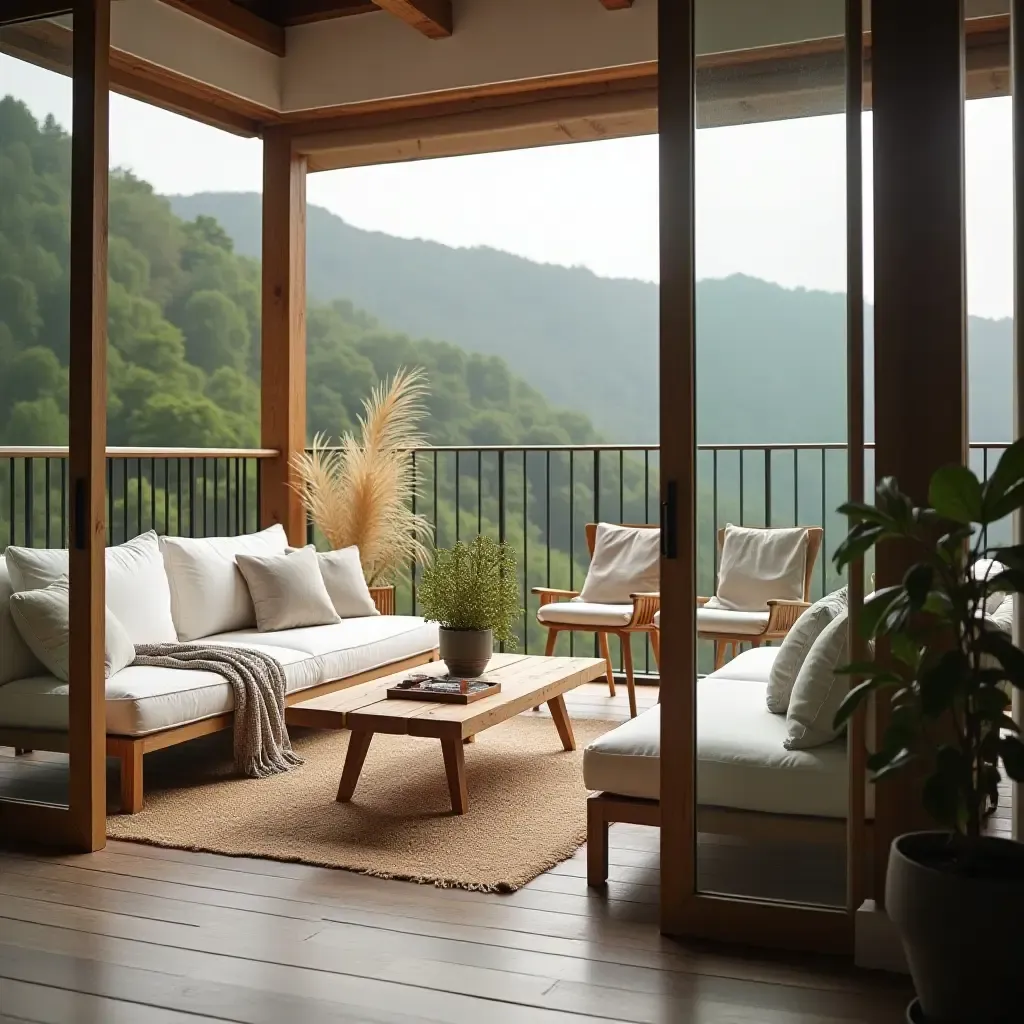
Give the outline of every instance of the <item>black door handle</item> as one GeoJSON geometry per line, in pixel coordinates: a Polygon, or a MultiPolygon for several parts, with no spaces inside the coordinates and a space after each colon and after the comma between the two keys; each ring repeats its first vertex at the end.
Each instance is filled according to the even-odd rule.
{"type": "Polygon", "coordinates": [[[662,556],[666,559],[676,559],[678,552],[676,524],[677,520],[677,485],[675,481],[666,481],[665,499],[661,504],[661,548],[662,556]]]}

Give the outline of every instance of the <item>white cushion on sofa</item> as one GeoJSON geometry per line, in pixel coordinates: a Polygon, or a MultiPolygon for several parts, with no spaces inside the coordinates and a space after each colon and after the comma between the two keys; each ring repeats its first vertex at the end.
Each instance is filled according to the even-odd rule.
{"type": "MultiPolygon", "coordinates": [[[[278,634],[244,631],[224,637],[205,638],[204,642],[257,648],[266,651],[282,663],[289,693],[378,668],[397,660],[435,649],[437,645],[437,626],[418,617],[384,616],[347,620],[334,626],[284,631],[278,634]],[[308,634],[289,647],[281,643],[282,638],[295,640],[295,634],[308,634]],[[314,637],[327,631],[334,631],[331,637],[314,637]]],[[[120,672],[106,683],[106,715],[109,734],[139,736],[224,713],[233,710],[232,687],[219,675],[202,671],[156,668],[132,665],[120,672]]],[[[0,724],[12,727],[66,730],[68,683],[41,675],[0,686],[0,724]]]]}
{"type": "Polygon", "coordinates": [[[848,613],[842,612],[826,627],[813,643],[796,678],[791,695],[786,719],[787,735],[785,741],[786,749],[797,750],[818,747],[833,740],[838,734],[833,725],[833,720],[850,686],[850,677],[836,675],[836,669],[848,662],[848,613]]]}
{"type": "MultiPolygon", "coordinates": [[[[67,576],[62,576],[48,586],[19,592],[10,597],[11,615],[25,642],[42,665],[57,678],[67,681],[69,674],[70,636],[70,594],[67,576]]],[[[135,648],[123,626],[107,607],[105,619],[105,677],[109,679],[135,660],[135,648]]]]}
{"type": "Polygon", "coordinates": [[[594,626],[604,626],[615,627],[628,625],[633,616],[633,604],[602,604],[575,599],[569,601],[549,603],[540,607],[537,616],[542,624],[566,625],[579,627],[594,626]]]}
{"type": "Polygon", "coordinates": [[[776,714],[783,714],[788,710],[792,692],[799,672],[815,640],[834,618],[846,611],[848,604],[847,587],[823,597],[802,613],[781,643],[778,656],[774,661],[769,679],[766,700],[769,711],[776,714]]]}
{"type": "Polygon", "coordinates": [[[244,577],[253,602],[258,630],[264,632],[331,624],[340,621],[324,582],[314,546],[310,545],[303,548],[288,550],[284,553],[262,555],[238,554],[236,562],[244,577]]]}
{"type": "Polygon", "coordinates": [[[200,538],[182,538],[162,537],[160,543],[170,587],[171,609],[178,640],[190,641],[226,631],[255,626],[255,611],[246,583],[235,561],[237,554],[283,554],[288,545],[285,531],[279,523],[270,528],[259,533],[234,537],[200,538]]]}
{"type": "MultiPolygon", "coordinates": [[[[348,547],[317,553],[318,564],[329,596],[339,617],[346,618],[380,615],[374,602],[364,575],[358,547],[353,545],[348,547]]],[[[288,552],[297,550],[289,547],[288,552]]]]}
{"type": "Polygon", "coordinates": [[[751,611],[767,611],[769,600],[803,600],[807,553],[807,530],[803,528],[763,529],[739,527],[728,523],[725,529],[716,594],[709,604],[724,609],[751,611]]]}
{"type": "Polygon", "coordinates": [[[594,552],[580,595],[582,601],[599,604],[613,604],[630,603],[632,593],[658,592],[659,588],[660,558],[660,529],[633,527],[601,522],[597,524],[594,552]]]}
{"type": "MultiPolygon", "coordinates": [[[[149,531],[122,544],[106,548],[106,606],[123,626],[133,644],[174,642],[177,638],[171,614],[171,594],[156,532],[149,531]]],[[[13,546],[7,549],[10,574],[14,591],[26,591],[46,587],[69,572],[69,554],[67,549],[39,549],[13,546]]]]}
{"type": "Polygon", "coordinates": [[[46,671],[25,643],[12,618],[10,611],[10,600],[13,590],[5,557],[0,556],[0,686],[13,680],[41,674],[46,671]]]}
{"type": "Polygon", "coordinates": [[[770,616],[769,612],[727,610],[713,606],[709,603],[696,609],[697,632],[731,634],[756,635],[764,632],[767,627],[770,616]]]}

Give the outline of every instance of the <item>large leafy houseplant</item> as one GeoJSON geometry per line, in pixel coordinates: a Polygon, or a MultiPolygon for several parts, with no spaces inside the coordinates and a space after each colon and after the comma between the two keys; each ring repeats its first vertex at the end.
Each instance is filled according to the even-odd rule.
{"type": "Polygon", "coordinates": [[[424,569],[418,593],[424,617],[439,624],[441,655],[453,675],[480,675],[485,668],[496,640],[514,650],[518,641],[512,627],[522,613],[516,568],[516,555],[508,544],[479,535],[469,543],[460,542],[450,549],[438,549],[432,562],[424,569]]]}
{"type": "Polygon", "coordinates": [[[845,668],[856,680],[834,719],[838,728],[872,695],[889,700],[890,715],[878,749],[867,758],[874,781],[880,782],[913,766],[923,773],[922,806],[945,831],[908,833],[893,841],[886,880],[885,907],[900,932],[921,1006],[908,1019],[995,1024],[1017,1019],[1024,1000],[1024,946],[1020,923],[1024,908],[1024,845],[985,835],[985,823],[997,807],[1002,769],[1013,781],[1024,781],[1024,744],[1011,713],[1013,689],[1024,690],[1024,653],[986,612],[1001,596],[1024,593],[1024,545],[989,546],[989,528],[1024,507],[1024,439],[1007,448],[989,479],[983,482],[967,467],[955,464],[938,470],[929,483],[928,506],[916,506],[891,477],[878,483],[875,505],[852,503],[840,507],[853,524],[834,557],[840,570],[879,544],[900,543],[914,554],[901,583],[881,589],[864,602],[862,630],[875,645],[876,659],[845,668]]]}

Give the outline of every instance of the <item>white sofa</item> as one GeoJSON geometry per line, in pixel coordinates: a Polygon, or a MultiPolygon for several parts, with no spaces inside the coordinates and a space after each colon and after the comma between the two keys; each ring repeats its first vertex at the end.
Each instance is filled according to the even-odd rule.
{"type": "MultiPolygon", "coordinates": [[[[845,736],[813,749],[788,750],[782,745],[787,733],[786,714],[771,714],[765,702],[770,668],[780,648],[749,649],[697,683],[697,827],[700,832],[840,843],[845,840],[848,799],[847,742],[845,736]]],[[[656,706],[595,740],[584,752],[584,782],[593,793],[588,802],[588,879],[593,886],[607,879],[607,826],[614,820],[656,825],[660,823],[660,706],[656,706]]]]}
{"type": "MultiPolygon", "coordinates": [[[[199,642],[259,648],[273,655],[283,666],[287,683],[286,705],[437,659],[438,627],[416,616],[377,615],[343,619],[335,624],[260,633],[251,625],[202,637],[199,642]]],[[[131,665],[106,680],[107,755],[121,759],[121,810],[133,814],[143,807],[142,760],[143,754],[232,726],[233,696],[230,685],[219,675],[208,672],[131,665]]],[[[11,575],[5,558],[0,556],[0,744],[20,749],[67,750],[68,683],[48,674],[23,643],[10,615],[11,575]]]]}

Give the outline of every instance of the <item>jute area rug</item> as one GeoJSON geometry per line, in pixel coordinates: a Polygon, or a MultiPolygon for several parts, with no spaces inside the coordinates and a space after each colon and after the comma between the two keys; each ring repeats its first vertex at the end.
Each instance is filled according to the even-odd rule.
{"type": "Polygon", "coordinates": [[[352,803],[335,802],[350,732],[291,729],[293,745],[306,764],[288,773],[261,781],[234,777],[228,732],[147,756],[145,764],[145,807],[139,814],[109,816],[106,831],[110,838],[190,850],[257,857],[347,869],[371,875],[483,891],[512,891],[574,854],[586,839],[586,795],[582,773],[582,753],[587,744],[614,726],[612,721],[574,720],[577,751],[565,753],[549,717],[520,716],[482,733],[465,748],[469,808],[465,816],[452,815],[440,745],[437,740],[375,734],[352,803]]]}

